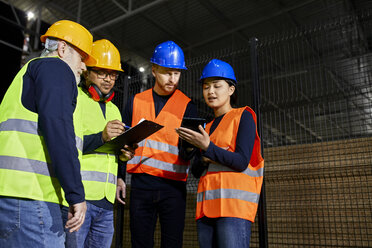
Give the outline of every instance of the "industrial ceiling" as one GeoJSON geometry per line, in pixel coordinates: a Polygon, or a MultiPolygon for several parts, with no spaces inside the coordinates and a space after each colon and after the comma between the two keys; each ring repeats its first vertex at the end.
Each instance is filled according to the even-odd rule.
{"type": "MultiPolygon", "coordinates": [[[[282,30],[297,28],[301,26],[364,9],[371,1],[361,0],[357,1],[323,0],[305,0],[301,1],[293,0],[52,0],[0,0],[3,2],[26,13],[32,11],[35,15],[36,19],[30,21],[37,22],[38,18],[47,23],[51,24],[60,19],[67,19],[79,22],[92,32],[95,40],[105,38],[110,40],[118,47],[123,61],[137,68],[144,67],[145,71],[149,72],[149,59],[155,46],[160,43],[167,40],[173,40],[183,48],[187,58],[194,57],[214,50],[242,46],[252,37],[261,37],[274,34],[282,30]]],[[[33,25],[34,33],[39,34],[38,25],[33,25]]],[[[18,26],[28,26],[20,22],[18,26]]]]}

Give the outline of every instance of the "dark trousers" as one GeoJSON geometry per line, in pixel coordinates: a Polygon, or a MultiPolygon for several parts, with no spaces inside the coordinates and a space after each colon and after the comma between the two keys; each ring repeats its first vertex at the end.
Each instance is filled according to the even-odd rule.
{"type": "Polygon", "coordinates": [[[186,191],[174,188],[163,190],[147,190],[132,188],[130,196],[130,218],[131,240],[133,248],[150,248],[154,247],[154,233],[158,215],[161,229],[161,248],[181,248],[182,246],[184,225],[186,201],[186,191]]]}

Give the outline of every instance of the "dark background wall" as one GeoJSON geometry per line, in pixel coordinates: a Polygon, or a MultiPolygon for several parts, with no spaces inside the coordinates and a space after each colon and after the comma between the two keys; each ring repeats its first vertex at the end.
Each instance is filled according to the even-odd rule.
{"type": "MultiPolygon", "coordinates": [[[[0,42],[0,52],[2,59],[1,66],[1,70],[2,78],[0,82],[0,99],[2,99],[5,92],[14,77],[18,71],[20,67],[21,63],[21,58],[22,52],[0,42]]],[[[0,2],[0,23],[1,29],[0,36],[0,40],[11,44],[19,48],[22,48],[24,39],[24,37],[21,29],[4,19],[6,18],[12,20],[16,24],[16,20],[12,11],[9,5],[0,2]]],[[[18,11],[21,23],[25,24],[26,20],[26,16],[21,14],[22,12],[18,11]]]]}

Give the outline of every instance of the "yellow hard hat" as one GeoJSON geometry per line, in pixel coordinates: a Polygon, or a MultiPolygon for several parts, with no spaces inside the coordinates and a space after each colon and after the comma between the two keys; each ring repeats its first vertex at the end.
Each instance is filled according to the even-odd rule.
{"type": "Polygon", "coordinates": [[[60,39],[65,41],[71,44],[79,49],[84,52],[87,56],[84,61],[86,63],[95,63],[95,58],[91,55],[93,41],[93,37],[89,31],[81,25],[75,22],[67,20],[60,20],[51,25],[44,35],[39,38],[44,44],[47,37],[52,37],[60,39]]]}
{"type": "Polygon", "coordinates": [[[103,40],[98,40],[93,43],[92,54],[92,55],[95,59],[96,57],[97,63],[86,63],[86,66],[90,67],[94,67],[106,69],[120,71],[124,72],[121,68],[120,58],[120,54],[118,50],[110,41],[106,39],[101,39],[103,40]]]}

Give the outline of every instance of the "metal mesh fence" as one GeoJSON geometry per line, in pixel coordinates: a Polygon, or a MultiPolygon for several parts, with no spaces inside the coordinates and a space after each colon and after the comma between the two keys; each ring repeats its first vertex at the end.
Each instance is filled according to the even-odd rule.
{"type": "Polygon", "coordinates": [[[372,144],[371,63],[371,37],[368,33],[371,28],[371,14],[365,13],[360,15],[343,17],[320,26],[307,28],[261,41],[259,51],[262,98],[261,108],[265,149],[265,172],[268,234],[270,247],[372,247],[372,179],[372,144]]]}
{"type": "MultiPolygon", "coordinates": [[[[266,201],[266,212],[269,247],[372,247],[372,84],[371,80],[372,44],[372,13],[366,12],[359,15],[341,17],[319,25],[307,27],[260,40],[258,49],[261,92],[261,112],[262,143],[264,141],[266,201]]],[[[200,86],[198,82],[202,69],[210,59],[217,58],[230,63],[234,68],[238,81],[238,106],[253,105],[250,45],[248,41],[245,48],[219,51],[215,53],[188,60],[187,65],[189,69],[182,74],[179,87],[184,92],[194,101],[198,108],[200,116],[211,119],[213,114],[204,103],[200,86]]],[[[194,215],[196,203],[195,196],[198,180],[190,176],[188,182],[188,189],[184,247],[198,247],[194,215]]],[[[123,75],[117,85],[117,93],[115,102],[122,110],[128,96],[149,88],[153,85],[153,78],[140,76],[129,78],[123,75]]],[[[125,206],[124,215],[123,247],[130,247],[129,210],[125,206]]],[[[252,227],[251,247],[259,247],[258,218],[252,227]]],[[[155,247],[160,247],[160,233],[158,229],[155,234],[155,247]]],[[[126,177],[129,188],[127,195],[127,205],[129,204],[130,184],[130,176],[126,177]]]]}

